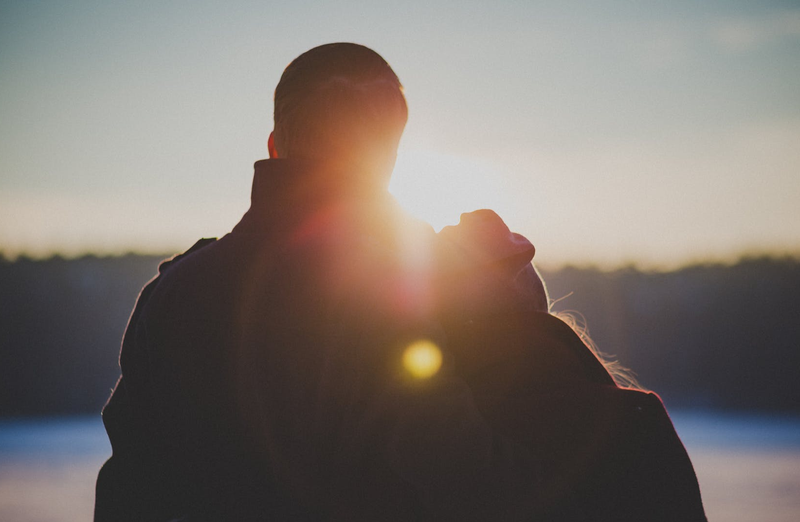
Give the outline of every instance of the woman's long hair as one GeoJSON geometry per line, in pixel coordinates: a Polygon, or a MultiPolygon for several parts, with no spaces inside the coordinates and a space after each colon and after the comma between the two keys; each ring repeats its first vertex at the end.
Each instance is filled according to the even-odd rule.
{"type": "Polygon", "coordinates": [[[610,355],[600,351],[589,335],[585,319],[579,312],[568,310],[564,311],[556,312],[551,311],[550,314],[558,318],[571,327],[589,349],[603,365],[612,377],[615,383],[620,387],[647,391],[637,380],[634,372],[624,366],[610,355]]]}

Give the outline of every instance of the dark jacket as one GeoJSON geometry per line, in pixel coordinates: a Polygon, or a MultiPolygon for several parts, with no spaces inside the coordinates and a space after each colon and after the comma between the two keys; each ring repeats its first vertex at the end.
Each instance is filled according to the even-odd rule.
{"type": "Polygon", "coordinates": [[[454,372],[447,341],[436,316],[438,298],[433,267],[438,256],[435,236],[430,227],[406,218],[386,196],[317,165],[269,159],[256,165],[251,208],[231,233],[211,244],[201,244],[161,266],[159,275],[143,289],[125,333],[120,359],[122,376],[102,415],[114,452],[97,479],[96,521],[115,520],[343,520],[484,519],[498,514],[542,479],[527,447],[494,434],[478,411],[469,388],[454,372]],[[414,379],[401,365],[405,347],[422,338],[436,343],[444,354],[441,368],[432,378],[414,379]]]}
{"type": "Polygon", "coordinates": [[[461,354],[460,369],[472,391],[479,409],[496,433],[524,445],[531,450],[547,479],[532,493],[523,507],[531,516],[530,520],[561,521],[706,521],[698,483],[690,460],[659,397],[653,393],[618,387],[600,362],[571,328],[558,318],[546,313],[526,312],[518,314],[488,315],[448,328],[451,343],[458,346],[461,354]]]}

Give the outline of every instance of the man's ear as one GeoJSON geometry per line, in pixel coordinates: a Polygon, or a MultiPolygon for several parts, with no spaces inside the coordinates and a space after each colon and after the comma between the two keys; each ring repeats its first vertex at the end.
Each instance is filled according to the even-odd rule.
{"type": "Polygon", "coordinates": [[[273,159],[279,157],[277,149],[275,148],[274,139],[274,131],[270,133],[268,140],[268,147],[269,157],[273,159]]]}

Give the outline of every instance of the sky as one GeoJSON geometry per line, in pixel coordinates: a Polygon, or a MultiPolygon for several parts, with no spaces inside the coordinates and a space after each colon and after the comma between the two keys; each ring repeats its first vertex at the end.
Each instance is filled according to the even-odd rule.
{"type": "Polygon", "coordinates": [[[391,189],[405,207],[437,227],[457,222],[461,212],[490,207],[537,246],[537,263],[667,268],[698,261],[731,261],[744,254],[800,254],[800,1],[702,1],[428,1],[228,2],[0,1],[0,250],[6,257],[124,253],[168,253],[186,250],[197,238],[225,235],[248,208],[253,162],[267,156],[266,139],[272,128],[272,93],[284,67],[306,49],[332,41],[352,41],[372,47],[388,60],[404,84],[410,112],[391,189]]]}

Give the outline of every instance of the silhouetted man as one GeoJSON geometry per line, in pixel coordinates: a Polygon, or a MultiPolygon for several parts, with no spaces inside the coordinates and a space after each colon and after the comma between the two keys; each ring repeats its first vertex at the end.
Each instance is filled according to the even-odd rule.
{"type": "Polygon", "coordinates": [[[531,263],[534,247],[487,210],[464,215],[460,224],[439,233],[402,213],[386,191],[408,113],[399,78],[379,55],[363,46],[342,43],[321,46],[304,53],[287,67],[275,91],[275,128],[269,139],[269,160],[256,162],[251,208],[231,232],[219,240],[201,240],[187,252],[161,264],[158,276],[142,290],[125,332],[120,359],[122,375],[102,415],[114,452],[98,476],[95,521],[313,520],[705,520],[692,466],[657,396],[618,388],[609,374],[569,327],[548,313],[547,295],[531,263]]]}
{"type": "MultiPolygon", "coordinates": [[[[442,251],[431,228],[404,215],[386,192],[408,109],[398,77],[379,55],[363,46],[343,43],[320,46],[305,53],[288,65],[275,91],[274,131],[269,138],[269,160],[256,162],[251,207],[236,227],[220,240],[202,240],[189,251],[160,265],[159,275],[142,290],[125,334],[120,359],[122,375],[102,415],[114,452],[99,474],[95,520],[333,520],[486,519],[500,512],[514,519],[516,506],[507,502],[538,482],[537,466],[525,448],[494,435],[478,412],[468,387],[455,375],[437,312],[446,284],[438,284],[442,251]]],[[[525,266],[533,255],[531,244],[503,229],[510,240],[500,251],[525,266]]],[[[493,213],[487,221],[504,228],[493,213]]]]}

